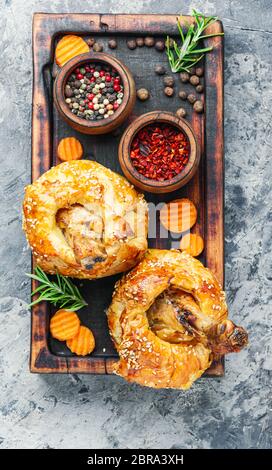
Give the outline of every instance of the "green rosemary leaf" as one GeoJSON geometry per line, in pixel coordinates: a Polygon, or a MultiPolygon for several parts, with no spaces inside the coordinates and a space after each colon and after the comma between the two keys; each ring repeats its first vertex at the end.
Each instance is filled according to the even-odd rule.
{"type": "Polygon", "coordinates": [[[185,35],[184,33],[179,18],[177,18],[177,26],[181,39],[181,43],[179,46],[174,40],[173,45],[173,49],[170,48],[170,37],[167,35],[166,44],[166,52],[172,72],[190,71],[190,68],[200,61],[204,54],[211,51],[213,47],[196,48],[201,45],[199,41],[212,37],[223,35],[225,33],[211,34],[204,35],[204,32],[208,27],[218,20],[218,18],[214,16],[206,17],[201,13],[193,9],[192,14],[195,20],[195,23],[188,25],[186,21],[187,31],[185,35]]]}
{"type": "Polygon", "coordinates": [[[28,307],[35,305],[42,301],[47,301],[58,307],[62,308],[64,307],[68,310],[72,310],[76,311],[85,306],[87,306],[87,302],[83,298],[80,293],[78,288],[74,285],[70,279],[66,277],[59,274],[56,275],[56,281],[50,280],[44,271],[38,266],[35,269],[35,274],[27,274],[27,276],[39,282],[40,284],[32,293],[31,295],[39,294],[39,298],[30,303],[28,307]]]}

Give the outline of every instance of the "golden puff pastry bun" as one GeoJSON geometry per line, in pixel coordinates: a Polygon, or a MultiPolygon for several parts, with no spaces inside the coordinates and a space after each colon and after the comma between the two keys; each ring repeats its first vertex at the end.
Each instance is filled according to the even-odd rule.
{"type": "Polygon", "coordinates": [[[228,313],[224,293],[214,275],[197,260],[185,252],[174,250],[149,250],[143,261],[117,283],[111,304],[108,310],[108,321],[111,334],[120,357],[114,372],[131,382],[136,382],[142,385],[157,388],[171,388],[188,389],[196,379],[200,377],[209,366],[216,355],[240,350],[247,342],[247,334],[243,328],[235,326],[227,317],[228,313]]]}
{"type": "Polygon", "coordinates": [[[82,160],[63,163],[52,168],[31,185],[27,186],[23,206],[24,216],[23,227],[37,263],[46,271],[53,274],[58,273],[67,276],[92,279],[111,275],[128,270],[136,264],[143,256],[147,248],[147,205],[143,197],[121,176],[93,161],[82,160]]]}

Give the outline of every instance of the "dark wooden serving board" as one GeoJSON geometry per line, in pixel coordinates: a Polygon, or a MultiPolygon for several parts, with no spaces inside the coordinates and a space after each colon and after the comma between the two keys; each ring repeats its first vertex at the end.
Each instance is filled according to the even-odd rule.
{"type": "MultiPolygon", "coordinates": [[[[129,37],[143,36],[149,34],[163,38],[168,34],[173,37],[177,35],[176,17],[172,15],[128,15],[48,14],[36,13],[33,19],[33,55],[34,71],[33,94],[32,149],[32,181],[36,180],[40,175],[56,164],[56,148],[60,139],[67,136],[76,136],[84,144],[84,158],[93,159],[121,174],[117,153],[118,145],[122,131],[129,123],[125,122],[119,132],[104,136],[87,136],[76,132],[60,119],[54,106],[52,96],[53,77],[56,67],[54,63],[54,52],[56,43],[64,34],[75,33],[86,37],[94,37],[104,44],[104,52],[109,52],[123,61],[133,73],[137,87],[147,87],[151,93],[151,98],[145,102],[137,102],[130,120],[143,113],[157,109],[175,112],[181,105],[187,109],[187,118],[193,126],[201,146],[201,162],[198,172],[187,186],[173,193],[166,195],[156,195],[146,194],[147,200],[155,203],[168,201],[178,197],[190,197],[198,207],[198,221],[193,230],[201,234],[205,241],[205,250],[200,260],[215,273],[223,286],[224,280],[224,214],[223,210],[224,184],[223,141],[223,38],[220,36],[208,39],[206,43],[213,46],[213,51],[205,57],[205,114],[201,115],[192,112],[191,105],[180,100],[177,95],[179,88],[191,90],[190,85],[181,85],[177,73],[175,77],[175,98],[168,98],[164,95],[162,78],[153,73],[156,64],[167,65],[166,53],[157,52],[154,48],[138,48],[132,51],[127,48],[126,41],[129,37]],[[107,49],[108,38],[117,38],[118,48],[112,52],[107,49]]],[[[92,328],[96,339],[96,347],[92,355],[84,358],[74,356],[64,344],[52,339],[49,333],[49,318],[55,310],[47,303],[39,304],[32,309],[31,355],[30,368],[32,372],[47,373],[93,373],[106,374],[111,373],[113,364],[118,358],[109,335],[105,311],[110,302],[114,284],[119,276],[115,276],[94,281],[75,281],[90,305],[79,313],[82,323],[92,328]]],[[[169,236],[169,240],[149,238],[149,246],[161,248],[178,247],[178,240],[169,236]]],[[[222,358],[211,366],[205,375],[212,376],[221,376],[224,372],[224,362],[222,358]]],[[[222,32],[222,25],[219,21],[210,27],[210,32],[222,32]]],[[[186,21],[191,22],[192,18],[187,16],[186,21]]],[[[36,285],[33,280],[32,287],[36,285]]]]}

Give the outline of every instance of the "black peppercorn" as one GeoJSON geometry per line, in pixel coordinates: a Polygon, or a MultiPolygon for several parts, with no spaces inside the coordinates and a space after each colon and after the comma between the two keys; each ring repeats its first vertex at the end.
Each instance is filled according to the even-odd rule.
{"type": "Polygon", "coordinates": [[[136,38],[136,43],[138,47],[143,47],[144,45],[144,38],[140,37],[138,38],[136,38]]]}
{"type": "Polygon", "coordinates": [[[116,40],[112,39],[108,41],[108,45],[110,49],[115,49],[117,48],[117,44],[116,40]]]}
{"type": "Polygon", "coordinates": [[[66,85],[65,88],[65,96],[69,98],[73,96],[73,91],[69,85],[66,85]]]}
{"type": "Polygon", "coordinates": [[[88,38],[86,41],[86,42],[89,47],[93,47],[93,46],[95,43],[95,39],[93,38],[88,38]]]}
{"type": "Polygon", "coordinates": [[[161,65],[157,65],[154,70],[156,71],[154,72],[158,75],[164,75],[166,71],[165,67],[161,65]]]}
{"type": "Polygon", "coordinates": [[[173,87],[174,85],[174,78],[171,76],[166,76],[165,78],[164,76],[163,82],[166,87],[173,87]]]}
{"type": "Polygon", "coordinates": [[[187,98],[188,101],[192,104],[194,104],[196,101],[196,96],[193,94],[189,94],[187,98]]]}
{"type": "Polygon", "coordinates": [[[187,72],[181,72],[179,76],[182,83],[187,83],[189,81],[190,77],[189,73],[187,72]]]}
{"type": "Polygon", "coordinates": [[[155,43],[155,39],[153,37],[147,36],[146,38],[145,36],[144,42],[145,46],[149,47],[153,47],[155,43]]]}
{"type": "Polygon", "coordinates": [[[174,93],[174,89],[173,88],[168,86],[169,87],[165,87],[164,90],[165,95],[169,97],[172,97],[174,93]]]}
{"type": "Polygon", "coordinates": [[[185,109],[183,108],[179,108],[176,112],[177,117],[179,118],[183,118],[185,117],[187,113],[185,109]]]}
{"type": "Polygon", "coordinates": [[[161,52],[164,51],[165,47],[165,42],[163,40],[159,40],[155,42],[155,46],[156,50],[161,52]]]}
{"type": "Polygon", "coordinates": [[[203,67],[197,67],[195,71],[196,75],[200,77],[203,76],[204,72],[204,71],[203,67]]]}
{"type": "Polygon", "coordinates": [[[149,97],[149,93],[147,89],[143,88],[142,88],[138,90],[137,91],[137,95],[138,99],[142,101],[146,101],[149,97]]]}
{"type": "Polygon", "coordinates": [[[81,87],[81,83],[80,80],[75,80],[74,84],[75,86],[75,88],[79,89],[81,87]]]}
{"type": "Polygon", "coordinates": [[[96,52],[102,52],[103,50],[103,45],[101,43],[95,42],[93,46],[93,50],[96,52]]]}
{"type": "Polygon", "coordinates": [[[204,109],[204,106],[202,101],[198,100],[196,101],[195,102],[193,107],[194,111],[196,111],[198,113],[202,113],[204,109]]]}
{"type": "Polygon", "coordinates": [[[192,75],[190,78],[190,83],[195,86],[197,86],[200,82],[200,80],[198,76],[196,75],[192,75]]]}
{"type": "Polygon", "coordinates": [[[134,50],[137,46],[136,41],[133,39],[129,40],[127,42],[127,47],[132,50],[134,50]]]}
{"type": "Polygon", "coordinates": [[[179,98],[183,100],[186,100],[187,98],[187,93],[185,91],[181,90],[179,92],[179,98]]]}
{"type": "Polygon", "coordinates": [[[202,93],[204,88],[203,85],[200,84],[196,86],[196,90],[198,93],[202,93]]]}

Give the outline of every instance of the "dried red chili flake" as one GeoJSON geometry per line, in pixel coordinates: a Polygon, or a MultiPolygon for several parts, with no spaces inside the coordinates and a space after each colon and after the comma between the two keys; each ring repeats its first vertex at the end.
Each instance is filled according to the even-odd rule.
{"type": "Polygon", "coordinates": [[[159,181],[164,181],[173,178],[183,171],[189,160],[190,146],[187,136],[177,128],[165,124],[158,124],[154,125],[149,125],[141,129],[134,138],[131,145],[130,156],[133,165],[138,172],[147,178],[159,181]]]}

